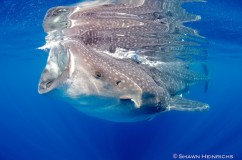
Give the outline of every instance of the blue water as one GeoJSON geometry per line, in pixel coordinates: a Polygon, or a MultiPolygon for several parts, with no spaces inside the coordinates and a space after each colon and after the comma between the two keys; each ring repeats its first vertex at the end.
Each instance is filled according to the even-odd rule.
{"type": "Polygon", "coordinates": [[[68,104],[37,93],[37,87],[40,75],[46,63],[47,54],[35,48],[43,45],[45,36],[41,24],[46,11],[51,7],[76,3],[78,0],[54,0],[50,1],[44,0],[0,0],[0,7],[0,133],[0,160],[168,160],[173,159],[173,153],[187,155],[185,154],[233,155],[233,159],[242,160],[242,96],[242,18],[242,2],[238,0],[210,0],[206,3],[194,3],[183,5],[192,13],[200,14],[203,20],[189,25],[199,30],[200,34],[208,38],[209,45],[208,50],[209,54],[208,65],[211,79],[209,83],[208,91],[204,93],[204,84],[195,85],[186,97],[209,103],[211,109],[206,112],[171,112],[163,113],[152,121],[133,123],[116,123],[102,120],[87,116],[76,110],[68,104]]]}

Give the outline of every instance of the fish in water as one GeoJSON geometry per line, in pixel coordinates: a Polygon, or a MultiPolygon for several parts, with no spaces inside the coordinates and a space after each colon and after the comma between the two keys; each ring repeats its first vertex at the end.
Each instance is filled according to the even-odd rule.
{"type": "Polygon", "coordinates": [[[207,77],[201,73],[196,72],[191,68],[199,68],[196,66],[203,66],[206,62],[206,52],[205,48],[206,40],[194,30],[183,25],[184,22],[198,21],[201,17],[187,13],[180,5],[190,2],[182,0],[110,0],[108,1],[89,1],[66,7],[61,6],[49,9],[45,16],[43,24],[44,31],[48,34],[46,37],[46,44],[39,49],[49,50],[48,60],[45,68],[42,73],[38,88],[39,94],[52,94],[63,100],[69,102],[79,110],[89,115],[108,120],[120,122],[130,122],[135,121],[148,120],[161,113],[172,110],[188,111],[205,110],[209,108],[207,104],[183,98],[181,95],[187,92],[192,84],[201,81],[207,80],[207,77]]]}

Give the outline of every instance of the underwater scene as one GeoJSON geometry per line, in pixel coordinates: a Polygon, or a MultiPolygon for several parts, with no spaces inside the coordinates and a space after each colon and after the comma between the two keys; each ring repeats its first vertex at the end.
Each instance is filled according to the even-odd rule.
{"type": "Polygon", "coordinates": [[[0,84],[0,160],[153,160],[192,159],[229,159],[242,160],[242,135],[242,97],[242,18],[242,3],[238,0],[122,0],[55,0],[51,1],[41,0],[0,0],[0,69],[1,73],[0,84]]]}

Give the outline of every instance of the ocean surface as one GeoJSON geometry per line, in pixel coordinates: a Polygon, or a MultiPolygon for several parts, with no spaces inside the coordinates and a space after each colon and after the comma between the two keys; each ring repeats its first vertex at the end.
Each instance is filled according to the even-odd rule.
{"type": "Polygon", "coordinates": [[[227,159],[242,160],[242,17],[242,2],[238,0],[210,0],[205,3],[191,3],[183,5],[189,12],[202,15],[202,20],[188,25],[198,30],[201,35],[207,38],[209,44],[208,49],[208,63],[210,80],[207,92],[204,92],[204,84],[202,83],[191,88],[186,97],[208,103],[211,110],[204,112],[166,112],[150,121],[131,123],[118,123],[97,119],[86,115],[76,110],[70,105],[47,96],[38,94],[37,89],[39,78],[47,60],[48,53],[35,49],[45,44],[44,38],[46,35],[42,28],[42,21],[46,12],[50,7],[73,4],[80,1],[74,0],[0,0],[0,160],[157,160],[190,159],[189,155],[200,155],[200,159],[208,159],[208,155],[225,155],[227,159]]]}

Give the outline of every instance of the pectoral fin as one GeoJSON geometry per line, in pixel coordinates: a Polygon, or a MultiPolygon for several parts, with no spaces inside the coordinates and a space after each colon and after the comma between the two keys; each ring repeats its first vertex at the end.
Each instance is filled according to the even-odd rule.
{"type": "Polygon", "coordinates": [[[174,96],[176,97],[171,98],[169,109],[171,110],[184,111],[200,111],[207,110],[209,109],[209,105],[207,104],[195,101],[183,98],[179,96],[174,96]]]}

